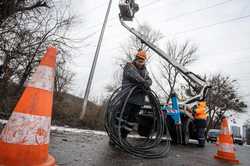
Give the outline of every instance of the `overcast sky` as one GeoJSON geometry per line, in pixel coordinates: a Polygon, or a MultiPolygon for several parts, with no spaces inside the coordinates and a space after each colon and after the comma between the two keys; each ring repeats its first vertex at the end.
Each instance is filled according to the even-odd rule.
{"type": "MultiPolygon", "coordinates": [[[[160,46],[164,46],[167,40],[173,40],[181,44],[183,42],[188,40],[197,45],[199,49],[198,54],[198,59],[195,63],[188,67],[188,69],[198,74],[203,74],[224,73],[239,81],[239,91],[245,102],[250,105],[250,24],[250,0],[136,0],[140,7],[140,11],[136,14],[136,19],[132,25],[135,27],[140,24],[147,23],[154,29],[159,31],[165,36],[160,42],[160,46]]],[[[83,96],[86,86],[91,65],[95,51],[102,24],[108,4],[108,0],[72,0],[72,13],[78,16],[78,22],[70,33],[71,37],[84,39],[78,46],[73,64],[70,66],[76,74],[74,85],[73,94],[79,96],[83,96]]],[[[122,57],[120,46],[126,41],[130,34],[120,25],[118,17],[118,4],[119,0],[113,0],[113,2],[98,61],[90,95],[92,96],[101,96],[104,92],[104,86],[113,81],[113,74],[118,67],[115,64],[117,57],[122,57]]],[[[154,67],[155,72],[158,67],[154,67]]]]}

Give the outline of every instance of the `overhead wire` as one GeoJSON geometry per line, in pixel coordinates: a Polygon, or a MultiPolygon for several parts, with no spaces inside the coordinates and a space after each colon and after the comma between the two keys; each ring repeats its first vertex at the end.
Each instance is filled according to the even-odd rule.
{"type": "Polygon", "coordinates": [[[90,9],[85,13],[88,13],[84,16],[88,15],[98,9],[106,5],[108,3],[105,2],[103,3],[101,3],[101,4],[94,7],[90,9]]]}
{"type": "MultiPolygon", "coordinates": [[[[187,30],[180,32],[175,33],[174,36],[179,36],[177,35],[183,34],[189,32],[191,32],[207,28],[212,27],[218,25],[227,23],[240,20],[245,19],[249,17],[250,17],[250,15],[245,15],[247,16],[242,16],[226,20],[211,24],[202,26],[187,30]]],[[[216,7],[220,5],[222,5],[231,1],[234,1],[232,0],[226,0],[228,1],[223,1],[223,2],[212,5],[205,8],[198,9],[194,11],[189,12],[187,13],[192,13],[192,14],[199,11],[199,12],[204,10],[209,9],[216,7]]],[[[91,36],[94,36],[99,31],[94,31],[96,32],[93,32],[91,36]]],[[[185,15],[186,14],[181,14],[183,15],[176,16],[177,18],[185,15]]],[[[151,5],[155,3],[150,3],[152,4],[148,4],[151,5]]],[[[111,19],[111,20],[116,18],[115,17],[111,19]]],[[[138,20],[137,21],[136,19],[137,23],[139,23],[138,20]]]]}
{"type": "Polygon", "coordinates": [[[247,8],[249,8],[250,4],[249,2],[250,2],[249,0],[245,7],[244,6],[240,12],[240,14],[244,14],[243,13],[247,8]]]}
{"type": "MultiPolygon", "coordinates": [[[[155,0],[154,0],[150,2],[145,5],[144,5],[140,8],[145,8],[155,4],[158,2],[162,1],[163,0],[158,0],[156,3],[155,0]]],[[[102,25],[102,22],[95,24],[84,29],[88,29],[87,30],[96,28],[102,25]]],[[[116,16],[114,16],[110,18],[109,21],[109,22],[114,20],[118,17],[116,16]]],[[[99,32],[98,29],[97,31],[90,33],[92,34],[93,33],[95,35],[99,32]]],[[[88,35],[90,34],[86,35],[86,36],[90,36],[88,35]]],[[[84,38],[86,38],[85,36],[84,38]]]]}
{"type": "Polygon", "coordinates": [[[197,27],[187,30],[175,33],[174,36],[175,36],[186,33],[195,31],[208,28],[219,25],[228,23],[241,20],[245,19],[250,17],[250,13],[249,15],[242,16],[229,19],[221,21],[211,24],[201,26],[197,27]]]}
{"type": "Polygon", "coordinates": [[[168,18],[164,21],[166,22],[169,22],[177,19],[181,17],[184,17],[185,16],[194,14],[200,12],[213,8],[223,5],[232,1],[234,0],[227,0],[222,2],[214,4],[213,5],[202,8],[196,9],[192,11],[182,13],[182,14],[168,18]]]}
{"type": "MultiPolygon", "coordinates": [[[[84,29],[90,29],[101,26],[102,24],[102,22],[99,23],[86,28],[84,29]]],[[[142,8],[147,7],[151,5],[155,4],[155,1],[153,4],[153,0],[152,2],[145,5],[140,8],[142,8]]],[[[114,16],[110,18],[109,21],[112,21],[116,19],[117,17],[118,16],[114,16]]]]}
{"type": "MultiPolygon", "coordinates": [[[[188,30],[180,32],[177,32],[175,35],[183,34],[188,32],[192,32],[198,30],[211,27],[218,25],[227,23],[240,20],[245,19],[249,17],[250,17],[250,15],[245,15],[247,16],[242,16],[233,18],[226,20],[221,21],[216,23],[211,24],[198,27],[188,30]]],[[[203,11],[204,10],[210,9],[227,3],[231,1],[234,1],[232,0],[226,0],[228,1],[224,1],[207,7],[198,9],[193,11],[187,12],[183,14],[176,16],[174,17],[177,18],[181,17],[183,16],[192,14],[203,11]]],[[[95,35],[98,31],[96,31],[92,33],[85,37],[89,38],[95,35]]],[[[137,23],[140,25],[139,21],[136,18],[137,23]]],[[[149,6],[153,4],[155,4],[151,2],[151,3],[148,4],[149,6]]],[[[171,20],[175,18],[173,17],[171,18],[168,19],[171,20]]],[[[116,18],[115,17],[111,19],[111,20],[116,18]]],[[[233,64],[239,63],[237,62],[233,64]]],[[[245,63],[247,62],[243,62],[241,63],[245,63]]]]}
{"type": "MultiPolygon", "coordinates": [[[[187,12],[180,15],[175,16],[168,19],[165,21],[169,21],[181,17],[192,14],[203,11],[209,9],[214,8],[218,6],[223,5],[232,1],[234,0],[227,0],[225,1],[208,6],[204,8],[197,9],[193,11],[187,12]]],[[[245,16],[231,19],[216,23],[199,27],[194,28],[186,31],[178,32],[175,34],[174,34],[175,36],[178,35],[189,32],[206,28],[221,24],[233,21],[236,21],[238,19],[242,19],[246,17],[249,17],[249,15],[247,16],[245,16]]],[[[84,37],[85,38],[89,39],[89,36],[94,36],[100,31],[96,31],[89,34],[84,37]]],[[[152,1],[147,4],[141,7],[142,8],[150,6],[156,3],[157,2],[152,1]]],[[[98,23],[98,24],[91,26],[85,29],[91,29],[102,25],[102,23],[98,23]]],[[[110,21],[114,20],[117,17],[113,17],[109,19],[111,20],[110,21]]],[[[158,2],[162,0],[157,1],[158,2]]]]}

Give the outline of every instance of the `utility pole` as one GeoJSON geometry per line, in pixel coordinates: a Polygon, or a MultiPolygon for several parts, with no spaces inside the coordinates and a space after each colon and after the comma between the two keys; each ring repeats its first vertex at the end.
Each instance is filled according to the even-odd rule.
{"type": "Polygon", "coordinates": [[[94,58],[88,80],[83,101],[82,111],[80,117],[80,118],[82,121],[84,117],[86,112],[87,104],[90,90],[92,82],[95,69],[99,53],[103,37],[107,22],[111,6],[112,2],[112,0],[110,0],[109,3],[106,13],[103,25],[101,31],[101,32],[97,46],[94,58]]]}

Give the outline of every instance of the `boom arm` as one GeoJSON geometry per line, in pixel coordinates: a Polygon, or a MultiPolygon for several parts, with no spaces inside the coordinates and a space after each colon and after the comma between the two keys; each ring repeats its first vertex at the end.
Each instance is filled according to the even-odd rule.
{"type": "MultiPolygon", "coordinates": [[[[181,74],[185,80],[189,82],[189,80],[191,81],[200,87],[201,89],[199,94],[186,101],[185,100],[185,104],[188,104],[193,102],[198,101],[204,100],[207,94],[207,92],[210,87],[206,82],[197,75],[192,72],[189,71],[183,66],[178,63],[172,58],[168,55],[161,49],[152,43],[146,40],[143,35],[142,35],[133,28],[131,28],[123,21],[132,21],[134,16],[134,13],[131,14],[132,13],[127,12],[130,15],[126,15],[126,13],[125,11],[124,13],[125,8],[124,8],[120,5],[119,5],[121,13],[119,14],[119,18],[122,25],[123,26],[130,32],[133,34],[149,47],[151,49],[154,51],[161,57],[176,68],[181,74]],[[129,16],[131,18],[128,20],[129,16]]],[[[136,6],[130,4],[135,2],[132,0],[128,1],[126,2],[128,2],[128,6],[126,6],[126,9],[129,9],[130,6],[131,7],[136,6]]],[[[132,11],[139,11],[131,9],[129,10],[132,11]]],[[[198,86],[192,86],[194,88],[198,86]]]]}

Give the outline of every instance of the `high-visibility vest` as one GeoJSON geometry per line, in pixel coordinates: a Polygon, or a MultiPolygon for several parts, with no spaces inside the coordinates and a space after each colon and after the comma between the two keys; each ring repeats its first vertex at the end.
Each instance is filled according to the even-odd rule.
{"type": "Polygon", "coordinates": [[[202,119],[206,120],[207,119],[206,106],[206,102],[204,101],[200,101],[198,104],[197,108],[195,112],[195,117],[193,118],[198,119],[202,119]]]}

